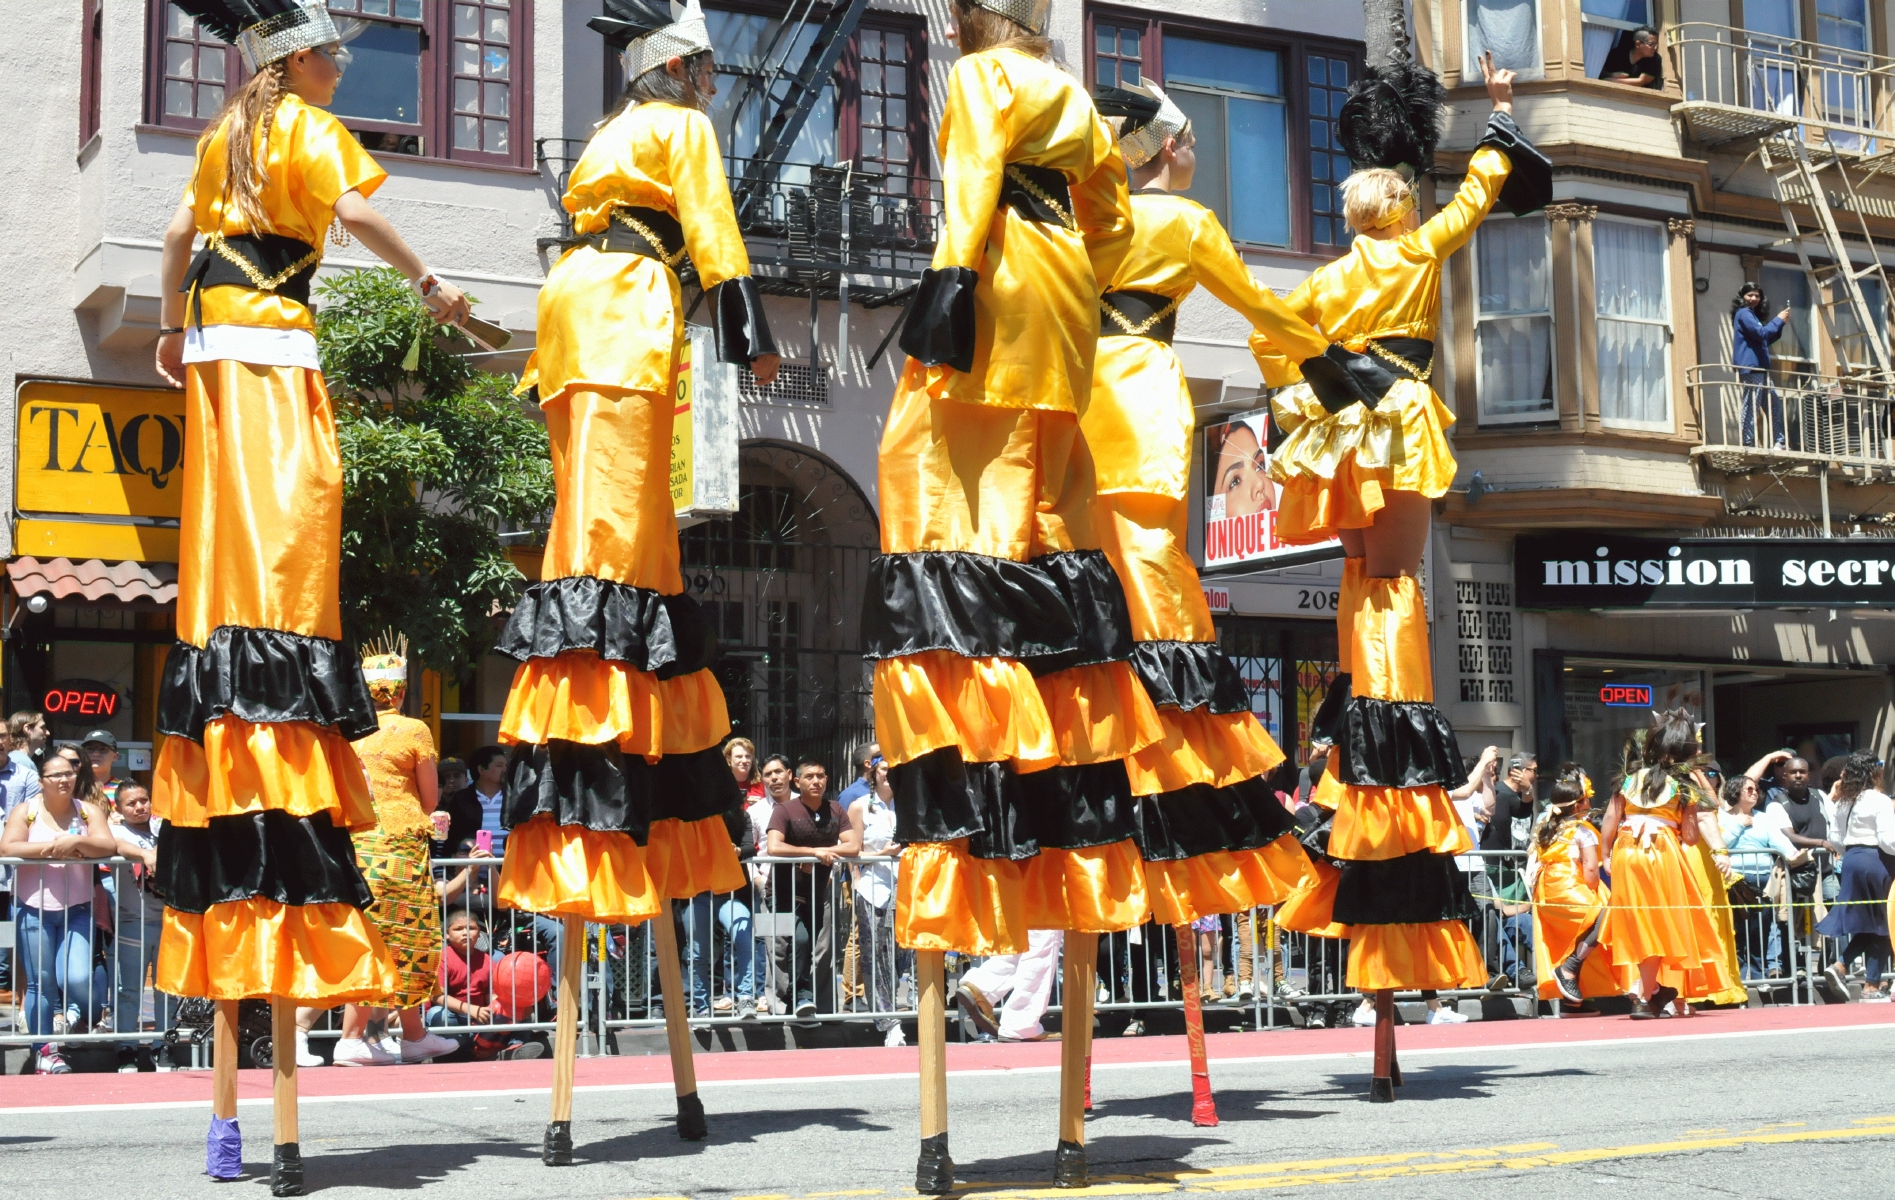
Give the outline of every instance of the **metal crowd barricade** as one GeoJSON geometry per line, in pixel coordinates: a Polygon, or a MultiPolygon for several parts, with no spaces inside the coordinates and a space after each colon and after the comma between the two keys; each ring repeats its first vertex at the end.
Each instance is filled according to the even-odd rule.
{"type": "MultiPolygon", "coordinates": [[[[689,1017],[694,1026],[873,1023],[881,1029],[916,1018],[913,953],[894,945],[894,857],[820,860],[761,856],[744,863],[745,883],[738,891],[673,902],[689,1017]]],[[[83,916],[55,922],[22,910],[16,891],[13,921],[0,923],[0,952],[11,946],[13,1006],[0,1008],[0,1048],[52,1042],[68,1048],[159,1045],[178,1024],[181,998],[159,995],[151,987],[163,917],[135,859],[115,858],[51,864],[92,873],[93,895],[83,916]],[[36,971],[50,991],[30,1014],[25,1005],[28,980],[36,971]],[[56,926],[68,969],[45,969],[55,949],[46,928],[56,926]]],[[[470,914],[481,926],[476,945],[492,966],[510,952],[539,955],[546,969],[533,971],[548,993],[487,996],[488,1019],[475,1022],[446,1011],[438,992],[423,1014],[430,1029],[475,1043],[479,1058],[527,1039],[547,1041],[554,1028],[552,985],[563,953],[584,954],[581,1054],[609,1053],[618,1034],[663,1026],[663,1000],[650,926],[586,925],[581,946],[566,945],[560,920],[498,908],[495,899],[499,858],[454,858],[432,862],[445,938],[450,919],[470,914]]],[[[1220,918],[1201,933],[1148,924],[1100,938],[1096,1011],[1135,1020],[1150,1012],[1181,1008],[1179,957],[1208,942],[1212,959],[1200,973],[1208,1013],[1236,1014],[1251,1029],[1345,1021],[1360,997],[1346,985],[1346,942],[1280,931],[1267,908],[1220,918]]],[[[1476,995],[1535,1000],[1531,911],[1523,898],[1526,851],[1458,855],[1476,903],[1470,926],[1495,987],[1440,993],[1445,1003],[1476,995]]],[[[1798,898],[1785,905],[1732,906],[1745,985],[1780,1003],[1819,1003],[1816,985],[1838,948],[1815,932],[1814,900],[1798,898]]],[[[178,1037],[173,1065],[208,1066],[208,1046],[178,1037]]],[[[340,1037],[340,1009],[325,1012],[309,1034],[314,1045],[340,1037]]],[[[950,955],[950,984],[975,960],[950,955]]],[[[46,868],[42,860],[0,859],[0,867],[46,868]]],[[[1817,888],[1831,878],[1833,863],[1819,855],[1817,888]]],[[[1050,1012],[1062,1007],[1056,972],[1050,1012]]]]}

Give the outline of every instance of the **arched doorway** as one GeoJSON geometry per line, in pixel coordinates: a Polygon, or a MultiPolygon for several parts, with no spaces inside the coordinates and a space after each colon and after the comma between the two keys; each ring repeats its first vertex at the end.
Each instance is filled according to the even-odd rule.
{"type": "Polygon", "coordinates": [[[719,631],[723,655],[716,669],[729,709],[733,733],[752,739],[761,754],[814,755],[829,765],[833,792],[851,780],[846,758],[850,746],[874,736],[869,664],[862,658],[861,615],[870,562],[880,545],[877,516],[863,493],[842,469],[810,448],[783,442],[755,441],[742,444],[739,463],[740,509],[734,518],[706,523],[681,531],[685,591],[696,596],[719,631]]]}

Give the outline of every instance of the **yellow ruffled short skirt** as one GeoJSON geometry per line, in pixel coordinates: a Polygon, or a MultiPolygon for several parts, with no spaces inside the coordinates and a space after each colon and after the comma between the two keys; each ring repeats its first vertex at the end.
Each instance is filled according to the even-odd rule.
{"type": "Polygon", "coordinates": [[[1358,404],[1330,414],[1304,382],[1281,390],[1272,401],[1273,416],[1287,435],[1270,458],[1271,475],[1283,488],[1278,507],[1277,534],[1286,543],[1303,544],[1330,540],[1342,529],[1366,528],[1386,503],[1386,491],[1418,492],[1432,499],[1444,495],[1452,485],[1457,465],[1445,434],[1456,418],[1426,382],[1399,379],[1373,411],[1358,404]]]}

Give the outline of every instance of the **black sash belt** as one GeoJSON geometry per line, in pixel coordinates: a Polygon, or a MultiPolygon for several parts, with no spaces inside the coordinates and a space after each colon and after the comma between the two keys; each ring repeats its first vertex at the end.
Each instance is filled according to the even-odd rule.
{"type": "Polygon", "coordinates": [[[1141,336],[1168,344],[1174,339],[1176,322],[1176,302],[1170,297],[1156,293],[1128,290],[1106,292],[1101,298],[1100,336],[1141,336]]]}
{"type": "Polygon", "coordinates": [[[202,291],[214,286],[237,286],[283,297],[307,306],[310,299],[311,283],[322,258],[316,248],[298,239],[278,234],[243,234],[224,237],[214,235],[193,259],[179,292],[193,296],[193,321],[202,327],[202,291]]]}
{"type": "Polygon", "coordinates": [[[1012,208],[1027,220],[1057,225],[1070,230],[1077,229],[1073,214],[1070,187],[1063,173],[1055,169],[1013,163],[1006,166],[999,198],[999,206],[1012,208]]]}
{"type": "Polygon", "coordinates": [[[1426,382],[1430,377],[1434,348],[1432,341],[1412,338],[1390,337],[1370,340],[1365,353],[1355,357],[1352,371],[1358,385],[1371,393],[1377,402],[1387,394],[1397,382],[1410,379],[1426,382]]]}
{"type": "Polygon", "coordinates": [[[1393,337],[1374,339],[1376,345],[1403,360],[1403,365],[1409,366],[1415,378],[1425,378],[1429,374],[1434,353],[1434,343],[1429,340],[1414,338],[1393,337]]]}
{"type": "Polygon", "coordinates": [[[684,238],[679,219],[665,210],[622,205],[613,207],[607,230],[577,239],[581,243],[603,252],[639,254],[673,267],[683,260],[684,238]],[[642,226],[658,241],[657,245],[635,226],[642,226]]]}

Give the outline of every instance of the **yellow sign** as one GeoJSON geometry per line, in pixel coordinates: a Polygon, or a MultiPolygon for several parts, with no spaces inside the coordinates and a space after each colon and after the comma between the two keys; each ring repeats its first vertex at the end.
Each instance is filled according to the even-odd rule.
{"type": "Polygon", "coordinates": [[[674,419],[670,476],[670,485],[674,511],[682,515],[694,505],[694,448],[692,398],[693,383],[692,364],[692,339],[685,338],[675,389],[674,419]]]}
{"type": "Polygon", "coordinates": [[[176,518],[180,517],[185,443],[185,397],[181,391],[73,383],[29,382],[20,387],[17,411],[17,459],[16,510],[23,514],[176,518]]]}

